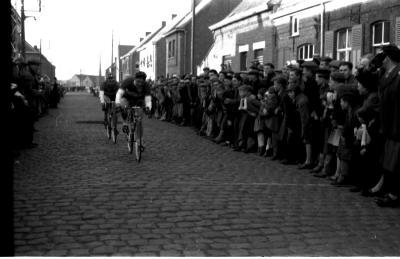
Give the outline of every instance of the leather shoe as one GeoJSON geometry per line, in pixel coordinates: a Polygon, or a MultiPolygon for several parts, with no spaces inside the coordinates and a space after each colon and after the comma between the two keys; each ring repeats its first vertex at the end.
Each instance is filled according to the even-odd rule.
{"type": "Polygon", "coordinates": [[[350,186],[350,182],[349,184],[346,180],[337,181],[337,180],[333,182],[332,181],[331,185],[339,187],[346,187],[350,186]]]}
{"type": "Polygon", "coordinates": [[[400,198],[393,199],[388,195],[387,194],[384,198],[380,198],[376,200],[377,205],[381,207],[399,207],[400,205],[400,198]]]}
{"type": "Polygon", "coordinates": [[[281,161],[281,164],[286,165],[292,165],[297,164],[295,162],[287,159],[285,159],[281,161]]]}
{"type": "Polygon", "coordinates": [[[384,193],[381,191],[372,192],[372,190],[370,189],[364,189],[361,193],[362,196],[367,197],[380,197],[384,196],[384,193]]]}
{"type": "Polygon", "coordinates": [[[323,178],[327,177],[328,175],[324,172],[323,171],[318,173],[317,173],[313,175],[314,177],[323,178]]]}
{"type": "Polygon", "coordinates": [[[298,165],[298,169],[302,170],[305,169],[311,169],[313,165],[310,163],[305,163],[303,164],[299,166],[298,165]]]}
{"type": "Polygon", "coordinates": [[[314,174],[315,173],[319,173],[323,168],[323,166],[321,165],[317,165],[317,166],[313,168],[310,172],[310,173],[314,174]]]}
{"type": "Polygon", "coordinates": [[[352,188],[348,191],[353,192],[361,192],[362,190],[362,188],[357,186],[352,188]]]}

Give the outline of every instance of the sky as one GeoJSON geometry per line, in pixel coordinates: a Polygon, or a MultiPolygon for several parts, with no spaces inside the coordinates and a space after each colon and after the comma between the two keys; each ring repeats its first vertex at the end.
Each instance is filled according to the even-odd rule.
{"type": "MultiPolygon", "coordinates": [[[[95,75],[99,75],[99,64],[101,59],[102,76],[107,67],[111,66],[112,33],[114,37],[114,57],[116,57],[117,45],[138,45],[140,38],[145,36],[145,32],[153,32],[161,27],[162,21],[171,22],[171,14],[183,15],[190,11],[191,0],[41,0],[41,12],[37,12],[39,0],[25,0],[26,16],[35,16],[36,20],[31,17],[25,20],[26,39],[32,46],[36,45],[39,49],[41,41],[42,52],[56,68],[56,77],[60,80],[66,80],[79,73],[95,75]]],[[[21,5],[21,0],[12,0],[12,3],[20,13],[21,5]]]]}

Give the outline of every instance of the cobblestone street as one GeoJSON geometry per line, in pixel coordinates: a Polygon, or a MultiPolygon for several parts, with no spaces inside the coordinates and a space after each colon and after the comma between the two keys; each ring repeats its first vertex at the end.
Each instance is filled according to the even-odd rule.
{"type": "Polygon", "coordinates": [[[14,189],[16,256],[259,256],[400,256],[400,209],[378,208],[373,200],[350,192],[348,188],[331,186],[327,180],[312,177],[309,173],[250,154],[238,153],[196,135],[193,129],[151,119],[145,119],[145,150],[140,165],[128,152],[125,139],[120,134],[117,145],[107,140],[102,122],[103,117],[98,99],[88,94],[69,94],[61,102],[59,109],[52,110],[36,124],[35,142],[39,144],[37,148],[23,151],[15,164],[14,189]]]}

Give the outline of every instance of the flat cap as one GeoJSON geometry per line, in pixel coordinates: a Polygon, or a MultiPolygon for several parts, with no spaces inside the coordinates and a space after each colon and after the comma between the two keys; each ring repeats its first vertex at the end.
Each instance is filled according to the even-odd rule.
{"type": "Polygon", "coordinates": [[[397,46],[393,45],[386,45],[388,46],[383,46],[382,49],[383,53],[392,60],[398,62],[400,62],[400,50],[397,46]]]}
{"type": "Polygon", "coordinates": [[[331,67],[339,68],[341,63],[341,61],[337,60],[332,60],[329,64],[330,68],[331,67]]]}
{"type": "Polygon", "coordinates": [[[313,61],[306,61],[302,63],[301,66],[302,67],[304,67],[314,69],[318,68],[318,65],[313,61]]]}
{"type": "Polygon", "coordinates": [[[343,73],[339,72],[334,72],[330,74],[330,76],[333,80],[338,82],[343,83],[345,82],[345,77],[343,73]]]}

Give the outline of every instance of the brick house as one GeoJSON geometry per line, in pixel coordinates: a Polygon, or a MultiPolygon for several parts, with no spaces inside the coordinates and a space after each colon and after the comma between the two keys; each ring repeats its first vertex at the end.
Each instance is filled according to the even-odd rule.
{"type": "Polygon", "coordinates": [[[26,62],[30,61],[31,60],[37,60],[41,62],[39,66],[39,73],[43,75],[45,75],[53,82],[55,75],[55,71],[56,67],[41,53],[40,49],[37,48],[37,46],[32,47],[28,42],[25,42],[25,47],[26,51],[25,54],[25,58],[26,62]]]}
{"type": "Polygon", "coordinates": [[[340,60],[346,60],[357,63],[362,55],[369,53],[375,54],[380,46],[386,45],[391,43],[400,46],[400,5],[399,1],[393,0],[387,0],[383,1],[357,1],[351,5],[340,8],[335,7],[332,2],[326,6],[325,41],[325,54],[340,60]]]}
{"type": "Polygon", "coordinates": [[[221,63],[230,64],[234,71],[245,70],[253,60],[257,59],[261,62],[273,62],[279,69],[289,61],[302,59],[310,60],[315,56],[329,56],[335,59],[351,61],[356,64],[362,55],[369,53],[376,53],[378,47],[391,43],[400,44],[400,3],[395,0],[378,1],[370,0],[265,0],[245,0],[226,17],[226,18],[211,26],[215,40],[213,48],[203,62],[202,66],[209,66],[217,69],[221,63]]]}
{"type": "Polygon", "coordinates": [[[205,67],[209,67],[214,69],[218,69],[222,63],[233,70],[236,71],[246,70],[252,61],[257,60],[261,63],[268,62],[272,62],[274,57],[274,27],[269,17],[272,6],[268,4],[269,0],[243,0],[226,18],[219,22],[210,26],[210,30],[214,33],[214,45],[209,54],[203,61],[201,68],[205,67]]]}
{"type": "MultiPolygon", "coordinates": [[[[214,41],[212,33],[208,27],[225,17],[242,1],[238,0],[221,0],[215,1],[207,0],[197,1],[195,9],[195,27],[196,29],[194,35],[194,53],[193,62],[194,66],[199,67],[201,63],[208,53],[214,41]]],[[[191,72],[191,29],[192,11],[190,11],[180,22],[164,35],[166,40],[167,58],[166,74],[170,75],[174,74],[181,75],[191,72]]]]}

